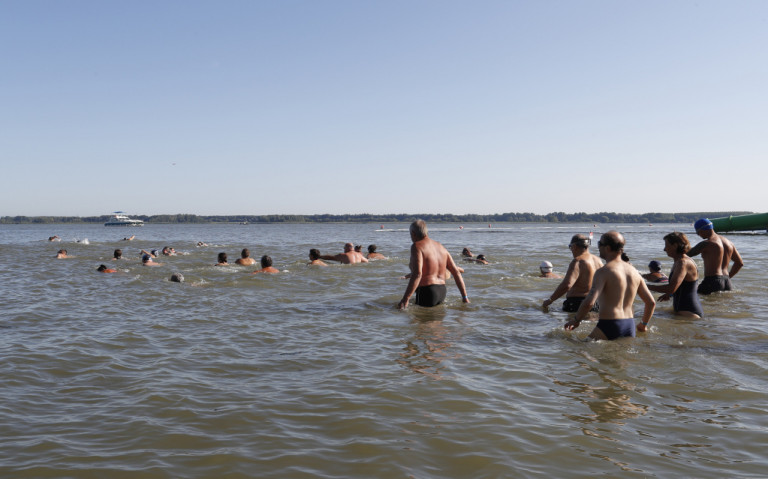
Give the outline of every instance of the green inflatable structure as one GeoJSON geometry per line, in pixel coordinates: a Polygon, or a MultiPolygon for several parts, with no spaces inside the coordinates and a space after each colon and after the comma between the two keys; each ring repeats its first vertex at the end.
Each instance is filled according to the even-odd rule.
{"type": "Polygon", "coordinates": [[[716,232],[751,231],[763,230],[768,232],[768,213],[753,214],[710,219],[716,232]]]}

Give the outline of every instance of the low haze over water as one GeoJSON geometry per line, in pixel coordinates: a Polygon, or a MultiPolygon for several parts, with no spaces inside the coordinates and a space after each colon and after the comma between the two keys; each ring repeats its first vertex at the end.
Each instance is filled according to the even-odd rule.
{"type": "Polygon", "coordinates": [[[626,235],[628,255],[641,272],[655,258],[667,273],[672,263],[663,253],[663,235],[677,229],[697,241],[691,225],[537,224],[429,224],[431,237],[443,243],[464,269],[471,304],[462,304],[455,284],[449,280],[447,304],[433,308],[394,309],[406,286],[410,240],[406,224],[270,224],[264,225],[148,225],[134,230],[85,225],[0,225],[0,328],[3,362],[0,401],[0,477],[147,478],[251,477],[269,478],[412,477],[419,478],[476,477],[760,477],[768,468],[764,445],[768,443],[768,300],[766,234],[730,234],[746,265],[733,280],[735,291],[703,297],[704,320],[674,320],[670,303],[659,303],[650,333],[612,342],[582,342],[595,324],[586,320],[574,333],[562,330],[568,315],[560,311],[561,298],[548,313],[539,307],[559,282],[538,277],[538,263],[547,259],[562,274],[571,258],[567,245],[572,234],[618,230],[626,235]],[[337,254],[345,243],[374,244],[388,259],[357,265],[307,266],[309,248],[337,254]],[[270,254],[280,275],[250,275],[256,267],[212,266],[222,250],[234,261],[244,247],[257,259],[270,254]],[[181,254],[157,259],[163,267],[142,267],[138,251],[172,246],[181,254]],[[463,246],[490,259],[488,265],[461,262],[463,246]],[[100,263],[119,269],[115,274],[96,273],[100,263]],[[57,249],[65,247],[73,258],[54,260],[57,249]],[[111,261],[114,248],[123,248],[125,260],[111,261]],[[167,281],[173,272],[183,272],[185,283],[167,281]],[[62,242],[46,241],[55,234],[62,242]]]}

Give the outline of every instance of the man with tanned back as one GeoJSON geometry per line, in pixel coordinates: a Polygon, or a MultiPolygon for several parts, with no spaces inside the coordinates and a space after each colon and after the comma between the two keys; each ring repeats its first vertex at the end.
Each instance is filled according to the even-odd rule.
{"type": "Polygon", "coordinates": [[[597,325],[588,337],[592,339],[611,340],[621,337],[635,337],[635,330],[645,331],[655,309],[655,300],[639,272],[630,264],[621,259],[625,242],[623,236],[615,231],[609,231],[601,236],[598,246],[600,256],[606,260],[606,264],[597,270],[594,275],[591,289],[579,308],[574,318],[564,326],[566,330],[574,330],[587,315],[594,304],[600,300],[599,319],[597,325]],[[644,304],[642,322],[635,327],[633,305],[636,295],[639,295],[644,304]]]}
{"type": "MultiPolygon", "coordinates": [[[[596,270],[602,267],[602,262],[597,256],[590,254],[589,249],[590,239],[586,235],[577,234],[572,237],[569,245],[573,258],[562,281],[548,299],[541,304],[545,309],[565,293],[566,297],[562,309],[567,312],[576,312],[592,286],[592,279],[596,270]]],[[[594,304],[593,310],[598,311],[598,305],[594,304]]]]}
{"type": "Polygon", "coordinates": [[[368,259],[365,258],[361,252],[354,251],[354,243],[346,243],[344,246],[344,252],[336,255],[320,255],[318,259],[338,261],[343,264],[368,263],[368,259]]]}
{"type": "Polygon", "coordinates": [[[728,291],[732,290],[731,278],[742,268],[743,264],[742,258],[731,241],[716,234],[712,222],[705,217],[695,222],[694,227],[697,234],[704,239],[688,251],[687,255],[691,257],[701,254],[704,265],[704,278],[698,287],[697,292],[701,295],[707,295],[719,291],[728,291]],[[728,268],[732,259],[734,263],[729,272],[728,268]]]}
{"type": "Polygon", "coordinates": [[[446,294],[445,282],[446,278],[446,270],[453,274],[464,303],[469,303],[465,285],[460,270],[455,264],[451,256],[443,245],[429,238],[426,223],[422,220],[416,220],[411,224],[409,229],[412,242],[409,266],[410,272],[409,283],[403,296],[398,305],[399,310],[407,308],[410,297],[415,293],[416,295],[415,304],[426,307],[436,306],[444,301],[446,294]]]}

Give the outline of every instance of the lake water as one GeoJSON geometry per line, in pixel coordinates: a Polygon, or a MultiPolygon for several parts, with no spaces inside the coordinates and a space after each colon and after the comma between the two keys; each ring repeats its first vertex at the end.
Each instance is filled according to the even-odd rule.
{"type": "Polygon", "coordinates": [[[670,303],[660,303],[649,333],[613,342],[582,342],[595,323],[585,322],[574,332],[564,332],[560,299],[547,314],[539,307],[559,281],[537,278],[539,262],[549,259],[562,274],[571,258],[567,245],[572,234],[618,229],[626,235],[628,255],[643,273],[649,260],[661,260],[667,272],[672,262],[663,254],[663,235],[677,228],[697,240],[690,225],[482,225],[430,224],[430,237],[442,242],[464,268],[471,304],[462,304],[455,283],[449,282],[447,304],[434,308],[394,309],[405,288],[410,241],[406,224],[304,224],[296,225],[149,225],[132,230],[78,225],[0,225],[0,322],[2,369],[0,393],[0,477],[29,478],[332,478],[365,477],[391,478],[608,477],[765,477],[768,466],[768,308],[766,234],[729,235],[746,262],[734,281],[735,291],[701,298],[706,317],[700,320],[673,320],[670,303]],[[325,254],[339,253],[347,240],[366,246],[374,242],[389,259],[360,265],[306,266],[308,249],[317,247],[325,254]],[[213,267],[218,252],[225,251],[233,262],[244,246],[257,258],[268,253],[282,272],[276,275],[249,275],[253,267],[213,267]],[[159,249],[168,244],[184,254],[157,259],[166,264],[152,269],[139,264],[139,249],[159,249]],[[466,246],[489,257],[490,265],[461,263],[460,250],[466,246]],[[101,263],[119,268],[115,275],[95,272],[101,263]],[[110,262],[114,248],[122,248],[127,260],[110,262]],[[74,258],[54,260],[57,249],[65,247],[74,258]],[[167,281],[176,271],[184,273],[185,284],[167,281]],[[54,233],[63,238],[59,244],[46,241],[54,233]],[[135,241],[120,241],[135,232],[135,241]]]}

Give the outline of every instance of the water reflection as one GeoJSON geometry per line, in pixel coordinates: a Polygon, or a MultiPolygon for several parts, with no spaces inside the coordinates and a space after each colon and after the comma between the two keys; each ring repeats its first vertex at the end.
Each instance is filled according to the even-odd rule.
{"type": "Polygon", "coordinates": [[[633,402],[633,394],[639,390],[638,386],[626,378],[619,378],[616,373],[623,371],[624,365],[622,360],[614,356],[610,358],[597,359],[586,354],[587,361],[579,362],[579,366],[589,373],[587,380],[598,379],[600,384],[593,384],[577,381],[563,381],[553,377],[553,383],[560,387],[555,391],[562,395],[570,402],[575,401],[586,405],[593,414],[565,414],[568,418],[584,424],[595,423],[609,423],[624,424],[625,420],[648,414],[648,406],[633,402]],[[567,388],[568,393],[563,394],[559,392],[562,387],[567,388]]]}
{"type": "Polygon", "coordinates": [[[412,371],[437,380],[445,379],[444,374],[446,367],[445,360],[460,357],[458,353],[451,350],[455,339],[451,337],[451,331],[443,325],[446,314],[445,308],[413,308],[412,318],[413,324],[413,336],[403,340],[405,345],[396,362],[406,367],[412,371]]]}

